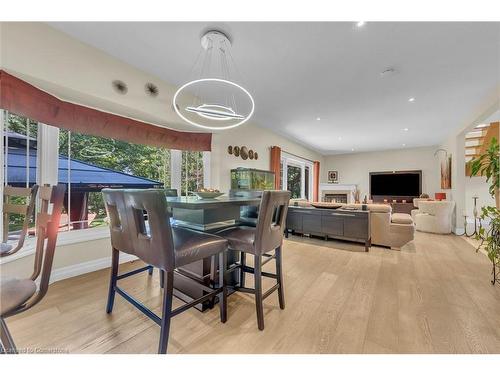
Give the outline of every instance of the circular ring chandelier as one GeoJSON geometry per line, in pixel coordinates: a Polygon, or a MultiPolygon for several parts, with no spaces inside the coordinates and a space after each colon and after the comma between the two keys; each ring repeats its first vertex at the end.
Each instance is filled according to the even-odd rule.
{"type": "Polygon", "coordinates": [[[242,86],[230,78],[236,71],[234,60],[230,52],[231,41],[223,32],[213,30],[204,34],[201,40],[202,49],[196,60],[192,71],[197,73],[195,78],[178,88],[173,97],[173,106],[175,111],[181,119],[190,124],[207,130],[223,130],[237,127],[248,121],[254,113],[255,105],[252,95],[242,86]]]}

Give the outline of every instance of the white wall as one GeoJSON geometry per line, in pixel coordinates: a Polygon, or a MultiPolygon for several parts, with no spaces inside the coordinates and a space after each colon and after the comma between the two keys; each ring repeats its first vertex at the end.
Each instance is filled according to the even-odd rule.
{"type": "Polygon", "coordinates": [[[391,171],[402,170],[422,170],[422,192],[433,196],[435,192],[441,191],[440,186],[440,182],[439,159],[433,155],[437,147],[422,147],[397,150],[325,156],[324,165],[322,169],[322,181],[327,181],[327,174],[328,170],[334,170],[338,171],[339,179],[339,184],[356,184],[361,192],[361,199],[366,195],[369,196],[369,172],[391,171]]]}
{"type": "MultiPolygon", "coordinates": [[[[468,216],[472,218],[473,212],[473,197],[477,195],[478,199],[477,202],[478,212],[481,213],[480,207],[491,206],[495,206],[495,199],[490,195],[489,190],[489,183],[486,183],[486,177],[466,177],[465,182],[465,211],[468,216]]],[[[461,216],[465,212],[457,212],[461,216]]]]}
{"type": "MultiPolygon", "coordinates": [[[[460,130],[453,134],[444,142],[439,147],[447,150],[452,156],[452,188],[447,191],[450,198],[455,201],[455,211],[453,219],[453,225],[455,228],[455,233],[463,233],[463,215],[466,211],[471,216],[472,206],[472,197],[474,190],[478,192],[484,191],[484,186],[479,188],[480,180],[472,181],[465,174],[465,134],[476,126],[481,123],[494,121],[495,113],[499,113],[500,101],[498,94],[500,90],[496,90],[491,96],[486,98],[480,107],[478,107],[470,119],[466,120],[460,130]]],[[[481,193],[483,202],[488,202],[488,197],[481,193]]]]}
{"type": "Polygon", "coordinates": [[[320,168],[323,169],[322,165],[324,160],[322,155],[274,133],[266,129],[252,125],[248,125],[214,134],[212,142],[211,169],[211,182],[213,187],[225,192],[228,192],[230,188],[230,170],[234,168],[244,167],[269,170],[270,164],[270,146],[280,146],[283,151],[295,154],[301,157],[315,161],[320,161],[320,168]],[[247,146],[247,148],[258,152],[259,157],[258,160],[244,160],[240,157],[236,157],[228,154],[227,149],[229,145],[234,146],[247,146]]]}

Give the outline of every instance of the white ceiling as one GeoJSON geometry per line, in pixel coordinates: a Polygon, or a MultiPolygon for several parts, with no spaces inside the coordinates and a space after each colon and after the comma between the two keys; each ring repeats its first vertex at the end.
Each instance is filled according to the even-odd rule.
{"type": "Polygon", "coordinates": [[[232,54],[243,77],[243,85],[254,95],[256,106],[254,122],[326,154],[369,151],[440,144],[453,130],[458,130],[500,85],[500,23],[381,23],[369,22],[362,28],[356,28],[354,23],[269,22],[189,23],[90,23],[77,22],[73,23],[50,23],[56,28],[109,54],[175,85],[184,84],[200,49],[199,39],[203,31],[214,27],[222,29],[231,35],[233,42],[232,54]],[[397,73],[382,79],[380,72],[392,66],[397,73]],[[407,102],[411,96],[417,98],[413,103],[407,102]]]}

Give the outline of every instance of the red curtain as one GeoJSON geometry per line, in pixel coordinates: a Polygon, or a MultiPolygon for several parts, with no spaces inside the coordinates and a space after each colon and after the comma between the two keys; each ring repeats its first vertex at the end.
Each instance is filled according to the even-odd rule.
{"type": "Polygon", "coordinates": [[[63,101],[0,69],[0,108],[4,109],[16,114],[27,117],[39,122],[77,132],[91,135],[111,138],[123,141],[159,147],[182,150],[205,151],[211,151],[211,133],[199,133],[178,131],[135,120],[63,101]]]}
{"type": "Polygon", "coordinates": [[[320,167],[320,162],[318,161],[314,161],[313,168],[313,201],[317,202],[318,200],[319,202],[319,187],[320,167]]]}
{"type": "Polygon", "coordinates": [[[280,178],[281,178],[280,174],[281,152],[281,148],[277,146],[272,146],[271,148],[270,161],[270,170],[274,172],[275,174],[275,189],[278,190],[280,189],[280,178]]]}

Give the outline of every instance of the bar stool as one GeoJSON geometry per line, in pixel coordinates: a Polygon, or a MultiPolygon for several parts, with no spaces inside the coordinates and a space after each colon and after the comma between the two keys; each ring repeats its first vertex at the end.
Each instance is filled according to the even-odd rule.
{"type": "Polygon", "coordinates": [[[0,339],[1,345],[0,352],[9,353],[18,353],[15,344],[5,322],[5,318],[15,315],[30,309],[42,300],[48,290],[59,226],[65,190],[65,185],[43,186],[39,188],[40,206],[40,211],[37,215],[36,226],[36,247],[34,261],[34,271],[29,279],[0,279],[0,339]],[[37,292],[37,282],[39,287],[37,292]]]}
{"type": "MultiPolygon", "coordinates": [[[[166,197],[176,197],[178,196],[178,192],[177,189],[173,188],[164,188],[163,190],[165,194],[166,197]]],[[[162,289],[164,286],[164,271],[163,273],[160,269],[160,285],[162,289]]],[[[148,272],[150,276],[153,274],[153,268],[154,267],[150,268],[148,272]]],[[[168,208],[170,216],[172,216],[172,211],[170,207],[168,208]]]]}
{"type": "Polygon", "coordinates": [[[229,228],[216,233],[229,241],[229,249],[241,252],[241,262],[237,267],[240,271],[240,286],[235,287],[235,290],[255,295],[257,318],[259,331],[264,329],[263,300],[278,289],[279,305],[281,309],[285,309],[282,263],[282,246],[286,217],[291,193],[287,191],[264,191],[261,200],[258,219],[256,227],[241,226],[229,228]],[[262,291],[262,276],[276,279],[276,284],[267,291],[262,291]],[[253,273],[255,280],[255,289],[245,288],[245,273],[253,273]],[[276,274],[262,271],[262,266],[275,258],[276,274]],[[247,267],[245,259],[245,253],[254,254],[254,268],[247,267]],[[274,255],[267,254],[274,250],[274,255]],[[267,258],[263,262],[262,257],[267,258]]]}
{"type": "Polygon", "coordinates": [[[137,190],[125,190],[103,189],[103,195],[110,222],[110,226],[112,249],[112,265],[106,313],[112,313],[115,293],[119,294],[161,327],[158,353],[166,353],[167,349],[170,325],[170,321],[172,317],[218,295],[220,307],[220,318],[223,323],[227,321],[227,299],[226,274],[227,262],[226,257],[227,241],[220,237],[182,228],[171,228],[164,191],[159,189],[137,190]],[[219,284],[216,288],[210,288],[191,279],[187,279],[207,293],[201,297],[172,310],[174,273],[176,268],[209,257],[218,256],[220,265],[219,284]],[[165,285],[163,291],[162,316],[161,318],[118,286],[116,281],[149,269],[152,267],[159,268],[165,275],[165,285]],[[144,262],[150,265],[118,276],[119,255],[120,251],[135,255],[144,262]],[[147,212],[149,226],[146,225],[144,212],[147,212]]]}

